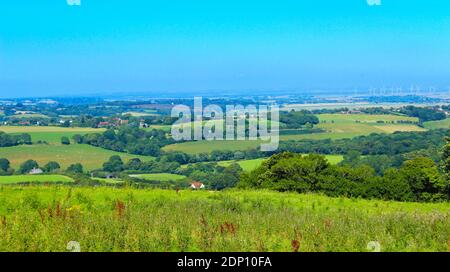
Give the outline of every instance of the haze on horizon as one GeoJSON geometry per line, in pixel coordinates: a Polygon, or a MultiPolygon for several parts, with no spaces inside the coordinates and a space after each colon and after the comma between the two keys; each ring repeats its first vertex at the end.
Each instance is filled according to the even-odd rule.
{"type": "Polygon", "coordinates": [[[448,89],[450,85],[450,2],[438,0],[382,0],[380,5],[369,5],[367,0],[324,0],[248,1],[226,0],[209,1],[203,0],[162,2],[139,0],[122,1],[114,0],[81,0],[81,5],[69,6],[66,0],[42,1],[21,0],[2,3],[0,10],[0,97],[71,95],[118,92],[187,92],[211,90],[221,95],[221,90],[235,91],[244,90],[295,90],[322,89],[329,90],[394,86],[407,88],[412,85],[448,89]]]}

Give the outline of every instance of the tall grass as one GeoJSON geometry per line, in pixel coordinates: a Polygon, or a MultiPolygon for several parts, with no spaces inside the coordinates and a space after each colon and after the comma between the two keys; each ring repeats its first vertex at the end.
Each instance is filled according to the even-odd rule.
{"type": "Polygon", "coordinates": [[[447,251],[450,232],[450,203],[430,204],[406,203],[330,198],[318,195],[305,195],[259,191],[237,191],[223,192],[146,190],[106,188],[70,188],[62,186],[10,187],[0,187],[0,251],[66,251],[68,241],[78,241],[82,251],[300,251],[367,251],[367,244],[372,241],[380,242],[382,251],[447,251]]]}

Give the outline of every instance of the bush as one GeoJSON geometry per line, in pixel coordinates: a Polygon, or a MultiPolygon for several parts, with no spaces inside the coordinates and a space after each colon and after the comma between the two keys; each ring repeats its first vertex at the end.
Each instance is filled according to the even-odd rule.
{"type": "Polygon", "coordinates": [[[64,137],[61,138],[61,144],[66,145],[70,145],[70,141],[69,138],[64,136],[64,137]]]}
{"type": "Polygon", "coordinates": [[[70,165],[67,169],[67,172],[76,173],[82,174],[84,172],[83,170],[83,166],[79,163],[78,163],[70,165]]]}

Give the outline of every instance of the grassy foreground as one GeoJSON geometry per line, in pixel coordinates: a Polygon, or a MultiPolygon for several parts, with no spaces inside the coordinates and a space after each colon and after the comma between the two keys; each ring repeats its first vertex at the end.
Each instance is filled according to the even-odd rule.
{"type": "Polygon", "coordinates": [[[71,188],[64,186],[39,186],[35,187],[3,186],[0,190],[0,251],[66,251],[68,241],[78,241],[82,251],[314,251],[368,251],[367,244],[372,241],[378,241],[382,251],[447,251],[450,232],[450,203],[433,204],[407,203],[332,198],[309,194],[279,193],[264,191],[233,191],[225,192],[191,191],[146,190],[107,188],[71,188]]]}

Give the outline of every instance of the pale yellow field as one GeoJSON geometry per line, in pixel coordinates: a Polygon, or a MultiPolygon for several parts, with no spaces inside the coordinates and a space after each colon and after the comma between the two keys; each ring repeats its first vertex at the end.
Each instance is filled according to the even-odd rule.
{"type": "Polygon", "coordinates": [[[397,125],[399,124],[393,125],[388,124],[386,125],[378,125],[373,127],[387,133],[401,132],[416,131],[426,131],[426,129],[419,127],[415,125],[397,125]]]}

